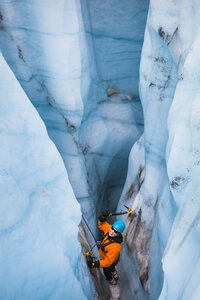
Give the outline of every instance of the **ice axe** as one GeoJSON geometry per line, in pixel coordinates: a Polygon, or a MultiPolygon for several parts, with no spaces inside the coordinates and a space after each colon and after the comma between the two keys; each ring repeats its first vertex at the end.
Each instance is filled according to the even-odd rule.
{"type": "Polygon", "coordinates": [[[92,255],[90,251],[92,250],[92,248],[87,252],[83,253],[83,255],[87,257],[87,260],[89,260],[93,262],[93,259],[97,259],[97,257],[93,256],[92,255]]]}
{"type": "Polygon", "coordinates": [[[125,208],[127,208],[127,210],[123,212],[122,211],[118,213],[109,213],[109,216],[114,216],[128,214],[126,213],[130,214],[134,212],[128,207],[129,206],[124,205],[125,208]]]}

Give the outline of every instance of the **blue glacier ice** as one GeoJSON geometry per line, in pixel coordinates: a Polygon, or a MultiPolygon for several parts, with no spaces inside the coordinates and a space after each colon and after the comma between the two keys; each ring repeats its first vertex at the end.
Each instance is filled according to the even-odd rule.
{"type": "Polygon", "coordinates": [[[84,260],[81,255],[80,245],[77,239],[78,231],[78,225],[81,219],[80,207],[74,196],[63,162],[55,146],[49,138],[45,127],[38,114],[33,107],[10,69],[1,54],[0,59],[0,79],[1,83],[0,96],[0,102],[1,106],[0,115],[1,120],[0,131],[1,146],[0,151],[0,198],[1,204],[0,217],[1,221],[0,230],[0,299],[84,299],[89,299],[93,293],[92,283],[87,270],[84,266],[84,260]],[[73,286],[73,293],[69,298],[68,294],[73,286]]]}
{"type": "Polygon", "coordinates": [[[111,209],[115,209],[117,204],[114,200],[119,198],[125,180],[129,152],[133,144],[139,137],[143,131],[143,114],[138,92],[139,70],[139,64],[148,5],[148,0],[137,1],[132,5],[131,1],[116,1],[102,2],[97,10],[98,1],[41,1],[31,1],[2,2],[0,8],[1,16],[1,37],[0,42],[3,55],[31,101],[38,111],[46,126],[50,137],[54,142],[64,161],[75,195],[88,219],[94,224],[94,218],[102,208],[107,206],[111,209]],[[123,26],[118,23],[117,19],[123,19],[123,26]],[[115,171],[120,169],[120,173],[115,171]]]}
{"type": "Polygon", "coordinates": [[[98,237],[96,225],[97,217],[102,209],[124,211],[124,205],[131,207],[135,214],[120,216],[126,223],[124,243],[118,268],[121,299],[158,300],[199,300],[200,290],[200,261],[199,256],[200,234],[199,170],[200,160],[199,127],[199,88],[200,68],[198,60],[200,35],[199,30],[200,2],[196,0],[169,1],[165,0],[111,0],[107,1],[87,0],[19,0],[15,1],[1,0],[0,5],[0,44],[2,55],[0,59],[1,127],[0,170],[1,231],[0,256],[0,299],[110,299],[110,293],[98,270],[90,274],[86,266],[82,252],[93,240],[87,229],[81,221],[81,212],[85,215],[94,234],[98,237]]]}
{"type": "Polygon", "coordinates": [[[126,181],[119,204],[119,209],[127,202],[137,212],[137,216],[128,218],[126,235],[127,245],[124,249],[122,265],[124,273],[126,268],[132,266],[132,278],[130,282],[125,281],[127,288],[122,291],[125,299],[134,294],[141,299],[182,299],[199,299],[200,286],[199,235],[199,190],[198,186],[199,170],[199,138],[197,137],[199,128],[199,77],[200,71],[197,59],[199,51],[199,22],[200,4],[196,1],[183,1],[179,3],[172,1],[155,1],[150,2],[140,66],[140,93],[144,114],[144,136],[133,146],[129,159],[129,166],[126,181]]]}

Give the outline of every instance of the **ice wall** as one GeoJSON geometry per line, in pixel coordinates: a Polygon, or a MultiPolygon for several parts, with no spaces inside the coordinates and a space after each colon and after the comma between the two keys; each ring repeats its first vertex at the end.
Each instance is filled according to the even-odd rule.
{"type": "MultiPolygon", "coordinates": [[[[197,0],[192,3],[189,1],[183,1],[183,3],[176,6],[177,32],[177,39],[171,47],[171,52],[176,63],[179,75],[179,80],[176,87],[175,93],[168,120],[169,138],[167,148],[167,166],[170,185],[176,205],[178,209],[171,233],[169,238],[163,259],[164,279],[164,285],[159,299],[170,299],[174,297],[178,299],[198,299],[200,288],[200,264],[199,247],[200,225],[199,221],[200,215],[199,188],[198,180],[200,172],[199,163],[199,153],[200,149],[199,138],[199,97],[200,65],[197,58],[200,52],[199,42],[200,40],[199,24],[200,8],[200,4],[197,0]]],[[[166,32],[169,30],[167,24],[163,30],[166,32]]],[[[170,11],[174,10],[174,6],[170,5],[170,11]]],[[[159,9],[156,4],[155,10],[159,9]]]]}
{"type": "Polygon", "coordinates": [[[81,123],[83,106],[80,88],[81,76],[81,58],[79,29],[79,21],[81,24],[81,18],[79,18],[80,10],[77,6],[75,1],[39,1],[35,0],[27,1],[20,0],[15,2],[5,1],[0,3],[0,12],[1,16],[0,21],[1,34],[0,43],[3,55],[19,81],[32,103],[38,111],[46,126],[50,137],[54,142],[62,157],[65,164],[77,198],[88,196],[86,176],[83,176],[84,168],[84,164],[78,153],[78,139],[77,129],[81,123]]]}
{"type": "Polygon", "coordinates": [[[132,278],[129,282],[127,277],[122,284],[127,287],[123,291],[125,300],[134,294],[137,299],[198,299],[200,282],[199,277],[200,272],[199,261],[199,202],[198,198],[199,190],[197,182],[199,175],[199,144],[198,140],[199,120],[199,109],[198,105],[200,68],[197,59],[199,51],[199,21],[200,6],[197,1],[182,1],[178,3],[174,1],[151,1],[149,11],[142,54],[140,73],[140,92],[144,113],[144,137],[133,147],[129,160],[129,169],[125,186],[121,197],[119,209],[126,203],[132,204],[138,215],[127,218],[126,245],[123,253],[122,274],[125,274],[126,267],[132,266],[132,278]]]}
{"type": "Polygon", "coordinates": [[[69,182],[63,162],[55,146],[49,138],[45,127],[38,114],[32,106],[2,56],[0,54],[0,104],[1,108],[0,113],[1,122],[0,127],[0,138],[1,142],[0,153],[0,201],[1,205],[0,216],[1,221],[0,230],[0,299],[88,299],[92,297],[93,290],[88,271],[81,256],[81,249],[77,238],[78,234],[78,225],[81,219],[80,208],[76,200],[69,182]]]}

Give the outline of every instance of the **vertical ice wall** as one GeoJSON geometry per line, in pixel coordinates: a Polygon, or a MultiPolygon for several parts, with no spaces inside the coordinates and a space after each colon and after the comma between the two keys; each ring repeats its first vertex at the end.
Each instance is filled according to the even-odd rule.
{"type": "Polygon", "coordinates": [[[200,6],[198,1],[182,1],[178,3],[174,1],[157,1],[153,0],[150,4],[142,56],[140,76],[140,92],[144,113],[144,137],[133,147],[129,160],[129,171],[119,207],[125,202],[132,203],[137,215],[128,218],[127,225],[126,240],[127,244],[123,254],[122,266],[124,266],[123,275],[125,274],[126,266],[132,265],[132,280],[124,280],[123,286],[127,288],[122,291],[127,299],[134,294],[137,299],[199,299],[199,276],[200,272],[199,257],[199,201],[198,197],[199,159],[199,140],[198,135],[199,125],[199,82],[200,70],[197,58],[199,54],[199,22],[200,6]],[[141,155],[144,148],[144,156],[141,155]],[[145,172],[142,171],[145,166],[145,172]]]}
{"type": "Polygon", "coordinates": [[[80,208],[76,200],[69,182],[63,162],[57,150],[47,134],[46,129],[39,116],[30,103],[2,56],[0,54],[0,138],[1,142],[0,153],[0,248],[0,299],[4,300],[13,299],[42,299],[91,299],[93,291],[88,271],[81,256],[81,249],[77,238],[78,234],[78,225],[81,219],[80,208]]]}
{"type": "Polygon", "coordinates": [[[0,4],[0,8],[1,16],[0,20],[1,28],[1,47],[3,54],[29,98],[37,110],[44,121],[50,136],[61,154],[67,169],[77,197],[88,195],[85,178],[82,174],[83,170],[81,158],[78,157],[77,140],[77,129],[81,123],[83,107],[80,88],[81,74],[81,59],[79,35],[79,11],[76,5],[76,1],[36,1],[38,0],[26,1],[21,0],[15,2],[5,1],[0,4]]]}
{"type": "MultiPolygon", "coordinates": [[[[200,174],[199,159],[200,146],[199,139],[199,127],[200,117],[199,113],[200,105],[200,64],[198,58],[200,51],[200,27],[199,23],[200,9],[200,3],[197,1],[184,1],[180,4],[169,8],[172,9],[176,8],[177,16],[177,37],[171,47],[172,54],[176,62],[179,75],[179,80],[177,84],[175,93],[168,120],[169,137],[167,151],[167,167],[170,184],[174,199],[178,209],[171,233],[169,238],[163,259],[164,279],[164,286],[159,299],[170,299],[173,297],[179,299],[198,299],[200,288],[200,257],[199,253],[200,233],[200,221],[199,178],[200,174]]],[[[155,10],[159,9],[155,6],[155,10]]],[[[165,30],[168,30],[167,25],[165,30]]]]}

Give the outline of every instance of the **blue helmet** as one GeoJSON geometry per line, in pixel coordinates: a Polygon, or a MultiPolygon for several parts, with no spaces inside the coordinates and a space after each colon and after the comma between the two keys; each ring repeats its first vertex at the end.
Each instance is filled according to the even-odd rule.
{"type": "Polygon", "coordinates": [[[119,233],[123,233],[123,232],[125,228],[125,223],[123,221],[119,220],[117,221],[112,224],[113,228],[115,228],[119,233]]]}

